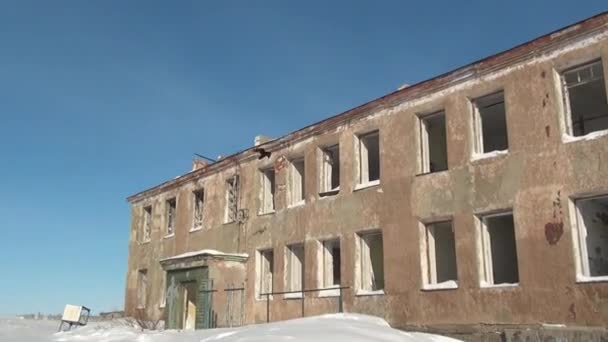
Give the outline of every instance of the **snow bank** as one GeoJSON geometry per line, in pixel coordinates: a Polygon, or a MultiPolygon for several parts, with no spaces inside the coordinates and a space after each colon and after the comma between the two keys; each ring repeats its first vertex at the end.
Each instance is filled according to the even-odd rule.
{"type": "Polygon", "coordinates": [[[239,328],[190,331],[142,331],[121,321],[112,324],[104,323],[92,323],[88,326],[76,329],[70,332],[55,333],[56,325],[41,329],[38,321],[27,321],[19,326],[25,329],[7,329],[0,319],[0,342],[47,342],[60,341],[65,342],[76,341],[99,342],[280,342],[288,341],[299,342],[309,341],[318,342],[361,342],[365,341],[390,342],[448,342],[457,340],[437,335],[418,333],[408,333],[393,329],[382,318],[356,314],[332,314],[278,322],[267,324],[251,325],[239,328]]]}

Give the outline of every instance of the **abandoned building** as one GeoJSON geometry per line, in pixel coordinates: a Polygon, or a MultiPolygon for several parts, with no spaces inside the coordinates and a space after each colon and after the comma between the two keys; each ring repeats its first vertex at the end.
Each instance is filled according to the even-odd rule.
{"type": "Polygon", "coordinates": [[[258,136],[253,147],[213,162],[195,160],[192,171],[129,197],[131,217],[125,314],[149,320],[165,320],[167,328],[190,329],[255,323],[342,311],[382,316],[394,327],[490,324],[554,324],[598,326],[608,325],[608,100],[608,13],[603,13],[487,58],[392,93],[274,140],[258,136]]]}

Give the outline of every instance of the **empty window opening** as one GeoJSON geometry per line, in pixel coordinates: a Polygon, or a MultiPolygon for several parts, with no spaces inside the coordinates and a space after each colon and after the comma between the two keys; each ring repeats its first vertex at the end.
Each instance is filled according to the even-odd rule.
{"type": "Polygon", "coordinates": [[[481,234],[482,272],[482,285],[515,284],[519,283],[517,251],[513,216],[511,212],[484,216],[480,218],[481,234]]]}
{"type": "Polygon", "coordinates": [[[369,233],[360,235],[360,261],[361,283],[361,290],[368,291],[378,291],[384,289],[384,276],[383,253],[383,242],[382,235],[379,231],[378,233],[369,233]]]}
{"type": "Polygon", "coordinates": [[[176,200],[177,199],[173,198],[166,201],[166,236],[173,235],[175,231],[176,211],[176,200]]]}
{"type": "Polygon", "coordinates": [[[299,204],[305,201],[305,164],[304,157],[300,159],[292,160],[290,170],[290,205],[294,205],[299,204]]]}
{"type": "Polygon", "coordinates": [[[502,91],[479,98],[474,100],[475,114],[474,118],[475,130],[475,145],[476,153],[487,153],[495,151],[503,151],[508,150],[508,142],[506,116],[504,93],[502,91]]]}
{"type": "Polygon", "coordinates": [[[341,256],[340,241],[338,239],[334,240],[322,241],[322,288],[328,288],[340,286],[341,280],[341,256]]]}
{"type": "Polygon", "coordinates": [[[159,306],[163,309],[166,305],[167,289],[167,276],[166,272],[163,271],[161,277],[161,285],[160,292],[161,290],[160,297],[160,302],[159,306]]]}
{"type": "Polygon", "coordinates": [[[428,224],[424,227],[424,238],[423,245],[425,248],[425,254],[423,259],[423,276],[425,285],[446,284],[457,281],[457,263],[455,249],[455,243],[453,226],[451,221],[440,222],[428,224]]]}
{"type": "Polygon", "coordinates": [[[260,213],[269,213],[275,211],[275,200],[274,196],[275,190],[275,172],[273,168],[265,170],[261,170],[261,202],[260,213]]]}
{"type": "Polygon", "coordinates": [[[562,81],[565,95],[564,98],[569,116],[566,118],[568,134],[575,136],[582,136],[592,132],[608,129],[608,104],[605,85],[603,68],[601,59],[596,61],[567,70],[562,73],[562,81]]]}
{"type": "Polygon", "coordinates": [[[145,242],[150,241],[151,237],[152,223],[152,206],[148,206],[143,208],[143,220],[142,237],[142,241],[145,242]]]}
{"type": "Polygon", "coordinates": [[[269,250],[259,251],[258,258],[259,262],[258,267],[258,294],[272,293],[273,289],[273,281],[274,259],[274,253],[272,249],[269,250]]]}
{"type": "Polygon", "coordinates": [[[137,296],[137,308],[142,309],[146,307],[147,291],[148,284],[147,273],[147,269],[142,269],[138,271],[137,296]]]}
{"type": "Polygon", "coordinates": [[[286,281],[286,285],[287,291],[301,291],[304,287],[303,279],[304,279],[303,273],[304,271],[304,245],[299,244],[297,245],[292,245],[287,247],[286,274],[287,278],[286,281]]]}
{"type": "Polygon", "coordinates": [[[379,181],[380,177],[380,164],[379,135],[378,130],[373,132],[359,136],[359,184],[366,184],[372,182],[379,181]]]}
{"type": "Polygon", "coordinates": [[[601,277],[608,276],[608,196],[604,196],[578,200],[575,202],[577,215],[576,224],[576,228],[578,231],[579,272],[586,277],[601,277]]]}
{"type": "Polygon", "coordinates": [[[340,185],[340,168],[339,145],[335,145],[322,149],[322,156],[321,187],[320,195],[330,195],[335,194],[339,191],[340,185]]]}
{"type": "Polygon", "coordinates": [[[200,189],[193,192],[194,203],[193,224],[193,229],[197,229],[202,227],[203,225],[204,202],[204,189],[200,189]]]}
{"type": "Polygon", "coordinates": [[[236,221],[237,217],[238,205],[239,178],[240,176],[236,175],[226,180],[225,209],[224,222],[228,223],[236,221]]]}
{"type": "Polygon", "coordinates": [[[421,144],[422,170],[423,173],[427,173],[448,170],[447,159],[446,121],[445,112],[441,111],[424,117],[420,119],[421,144]]]}

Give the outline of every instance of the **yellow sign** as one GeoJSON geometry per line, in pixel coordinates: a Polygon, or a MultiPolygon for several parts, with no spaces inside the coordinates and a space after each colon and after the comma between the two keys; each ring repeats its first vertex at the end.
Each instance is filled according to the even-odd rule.
{"type": "Polygon", "coordinates": [[[79,322],[82,310],[82,306],[68,305],[65,306],[65,307],[63,315],[62,320],[68,322],[73,322],[75,323],[79,322]]]}

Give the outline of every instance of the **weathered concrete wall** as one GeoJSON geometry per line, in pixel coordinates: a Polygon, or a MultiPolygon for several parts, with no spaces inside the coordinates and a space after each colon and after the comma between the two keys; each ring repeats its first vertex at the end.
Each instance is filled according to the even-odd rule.
{"type": "MultiPolygon", "coordinates": [[[[158,284],[161,274],[158,259],[192,250],[211,248],[229,252],[246,252],[250,256],[246,266],[247,322],[266,321],[266,302],[255,297],[256,250],[274,248],[274,291],[285,291],[285,246],[294,243],[305,243],[305,288],[319,288],[318,240],[340,238],[342,258],[342,285],[353,288],[345,291],[345,310],[382,316],[395,326],[487,323],[492,324],[533,324],[541,322],[601,326],[608,322],[608,286],[601,282],[577,282],[574,259],[570,200],[572,196],[593,192],[608,193],[608,137],[568,142],[562,138],[562,99],[554,69],[601,56],[608,79],[608,40],[604,37],[582,41],[556,52],[548,52],[491,73],[457,84],[431,95],[405,102],[389,109],[369,113],[364,119],[352,121],[318,135],[273,150],[270,158],[234,162],[232,166],[133,204],[126,305],[127,315],[134,312],[137,268],[148,268],[150,283],[158,284]],[[518,287],[480,288],[477,255],[475,214],[499,209],[513,209],[520,281],[518,287]],[[422,282],[419,240],[419,221],[451,217],[454,226],[458,272],[458,289],[421,291],[422,282]],[[508,154],[477,160],[472,160],[473,140],[471,99],[504,89],[506,105],[509,147],[508,154]],[[446,114],[449,171],[419,175],[419,142],[416,115],[443,109],[446,114]],[[366,296],[356,295],[358,283],[357,232],[380,229],[383,233],[385,294],[366,296]],[[379,185],[363,189],[355,189],[357,174],[355,135],[376,129],[380,132],[381,181],[379,185]],[[340,192],[337,196],[319,197],[319,147],[338,143],[340,147],[340,192]],[[306,163],[306,204],[291,208],[287,206],[287,159],[302,156],[306,163]],[[250,213],[244,224],[223,224],[226,180],[237,172],[241,178],[241,206],[250,213]],[[276,212],[258,216],[260,180],[259,170],[271,166],[276,170],[276,212]],[[192,190],[200,183],[206,190],[205,226],[201,231],[189,232],[192,213],[192,190]],[[139,244],[134,236],[140,224],[142,209],[148,202],[154,206],[154,226],[151,243],[139,244]],[[177,222],[175,237],[163,238],[164,199],[177,196],[177,222]]],[[[269,307],[272,321],[301,316],[301,301],[274,296],[269,307]]],[[[335,298],[319,298],[314,293],[306,295],[306,315],[336,311],[335,298]]],[[[158,300],[160,292],[155,284],[149,293],[147,313],[151,318],[159,316],[158,300]]]]}

